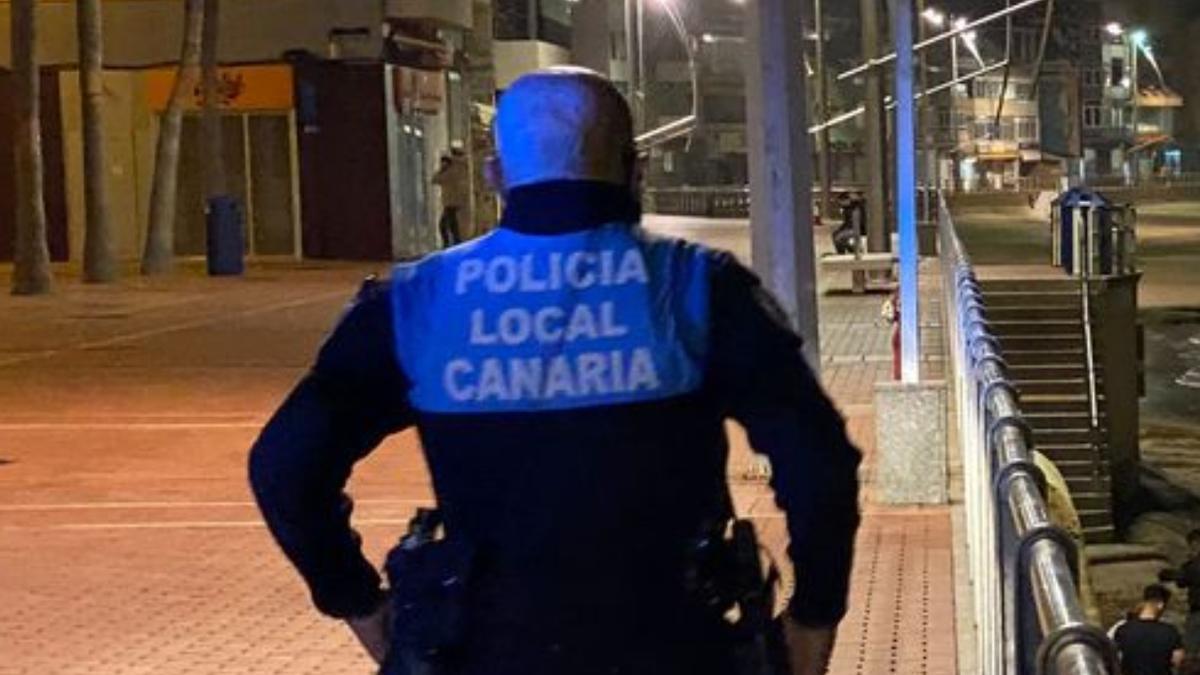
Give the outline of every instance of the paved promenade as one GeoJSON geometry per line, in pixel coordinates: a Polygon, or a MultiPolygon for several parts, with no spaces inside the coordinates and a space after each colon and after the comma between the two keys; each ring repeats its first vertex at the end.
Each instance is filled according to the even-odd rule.
{"type": "MultiPolygon", "coordinates": [[[[211,280],[189,271],[163,283],[130,279],[113,288],[86,287],[65,278],[52,298],[0,298],[0,522],[0,675],[212,673],[371,673],[345,628],[310,611],[305,591],[262,527],[246,488],[244,454],[267,416],[300,374],[364,272],[383,271],[378,265],[255,265],[244,280],[211,280]]],[[[874,444],[873,383],[890,375],[889,328],[877,319],[881,296],[822,298],[824,378],[866,454],[865,522],[859,539],[851,613],[842,629],[833,671],[837,675],[955,673],[951,528],[948,508],[898,510],[881,507],[870,498],[874,444]]],[[[416,505],[430,502],[430,490],[414,433],[391,439],[356,471],[351,488],[359,504],[355,517],[369,553],[379,561],[416,505]]],[[[739,435],[730,475],[740,508],[758,518],[774,548],[781,546],[783,525],[739,435]]],[[[745,254],[745,227],[735,223],[697,230],[745,254]]]]}

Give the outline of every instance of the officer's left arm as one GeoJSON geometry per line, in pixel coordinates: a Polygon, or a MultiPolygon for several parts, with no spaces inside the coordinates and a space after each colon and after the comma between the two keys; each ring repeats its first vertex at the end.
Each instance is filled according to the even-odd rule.
{"type": "Polygon", "coordinates": [[[343,490],[355,463],[373,450],[386,436],[412,424],[412,412],[406,401],[404,381],[392,351],[389,297],[384,287],[367,285],[324,345],[311,371],[300,381],[264,429],[251,451],[249,467],[251,484],[258,504],[273,536],[307,582],[316,607],[325,614],[342,618],[364,616],[376,608],[381,601],[380,576],[361,552],[361,539],[349,524],[352,502],[343,490]]]}
{"type": "Polygon", "coordinates": [[[771,457],[772,484],[779,507],[786,512],[790,541],[788,550],[796,570],[796,591],[788,611],[798,624],[814,628],[834,628],[845,614],[854,538],[859,523],[857,470],[862,456],[847,437],[844,422],[801,354],[801,342],[772,298],[753,274],[731,259],[723,259],[713,274],[711,366],[729,414],[746,428],[752,449],[771,457]]]}

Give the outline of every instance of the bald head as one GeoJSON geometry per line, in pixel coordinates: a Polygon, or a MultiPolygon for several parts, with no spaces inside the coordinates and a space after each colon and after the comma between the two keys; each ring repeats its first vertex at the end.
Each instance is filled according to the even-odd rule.
{"type": "Polygon", "coordinates": [[[607,79],[592,70],[570,67],[559,67],[534,72],[520,77],[504,93],[500,100],[495,125],[500,178],[505,189],[554,180],[593,180],[624,185],[631,183],[634,157],[631,114],[623,97],[607,79]]]}

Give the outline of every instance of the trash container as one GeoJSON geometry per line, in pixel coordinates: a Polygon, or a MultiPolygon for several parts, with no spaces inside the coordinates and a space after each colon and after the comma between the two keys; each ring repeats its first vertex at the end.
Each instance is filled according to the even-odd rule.
{"type": "Polygon", "coordinates": [[[243,217],[238,199],[230,195],[219,195],[208,200],[206,208],[206,239],[207,269],[210,276],[242,275],[244,271],[244,261],[243,256],[245,245],[243,217]]]}
{"type": "Polygon", "coordinates": [[[1110,209],[1110,202],[1100,193],[1082,187],[1077,187],[1064,192],[1052,204],[1053,265],[1064,269],[1066,273],[1074,275],[1088,268],[1088,261],[1081,258],[1096,250],[1094,246],[1099,220],[1092,222],[1098,218],[1107,222],[1103,215],[1110,209]]]}

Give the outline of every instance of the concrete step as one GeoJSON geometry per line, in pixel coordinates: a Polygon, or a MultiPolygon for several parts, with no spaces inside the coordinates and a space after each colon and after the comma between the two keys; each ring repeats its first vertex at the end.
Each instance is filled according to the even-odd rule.
{"type": "Polygon", "coordinates": [[[1084,492],[1076,494],[1071,494],[1072,501],[1077,511],[1102,511],[1111,514],[1112,510],[1112,497],[1111,493],[1090,492],[1084,492]]]}
{"type": "Polygon", "coordinates": [[[1099,443],[1102,438],[1102,434],[1087,427],[1072,429],[1052,429],[1040,428],[1031,421],[1027,420],[1033,428],[1033,435],[1035,446],[1039,448],[1045,446],[1054,447],[1067,445],[1099,443]]]}
{"type": "Polygon", "coordinates": [[[1088,395],[1088,389],[1086,378],[1073,378],[1052,379],[1035,381],[1018,381],[1014,382],[1022,400],[1029,396],[1088,395]]]}
{"type": "Polygon", "coordinates": [[[1023,413],[1042,414],[1090,414],[1090,407],[1086,391],[1075,395],[1063,396],[1040,396],[1027,394],[1021,398],[1020,406],[1023,413]]]}
{"type": "Polygon", "coordinates": [[[993,322],[1002,321],[1070,320],[1078,322],[1082,315],[1082,309],[1078,304],[1074,306],[1005,306],[993,307],[989,305],[986,312],[988,320],[993,322]]]}
{"type": "Polygon", "coordinates": [[[1035,449],[1043,454],[1057,465],[1062,464],[1070,465],[1071,462],[1095,462],[1096,451],[1093,445],[1089,443],[1061,443],[1057,444],[1035,444],[1035,449]]]}
{"type": "MultiPolygon", "coordinates": [[[[1023,409],[1023,415],[1030,426],[1036,430],[1088,430],[1091,426],[1090,411],[1076,412],[1044,412],[1032,413],[1023,409]]],[[[1106,416],[1101,412],[1098,420],[1101,431],[1106,427],[1106,416]]]]}
{"type": "Polygon", "coordinates": [[[1004,357],[1009,366],[1055,365],[1063,363],[1072,364],[1085,364],[1086,354],[1080,339],[1080,344],[1075,348],[1039,350],[1011,350],[1003,347],[1004,357]]]}
{"type": "Polygon", "coordinates": [[[1081,302],[1078,292],[1074,293],[1045,292],[1033,291],[1017,291],[1013,292],[1003,291],[984,291],[984,301],[989,311],[999,308],[1012,307],[1056,307],[1071,308],[1080,306],[1081,302]]]}
{"type": "Polygon", "coordinates": [[[1060,334],[1004,335],[999,336],[1002,352],[1006,354],[1013,352],[1077,350],[1084,350],[1084,339],[1082,331],[1070,334],[1060,334]]]}
{"type": "Polygon", "coordinates": [[[1046,279],[1028,279],[1024,278],[1002,279],[993,279],[980,281],[980,288],[986,294],[993,292],[1032,292],[1079,293],[1081,289],[1080,280],[1064,276],[1062,278],[1046,279]]]}
{"type": "Polygon", "coordinates": [[[1087,377],[1088,373],[1086,363],[1078,363],[1066,362],[1051,364],[1013,364],[1009,362],[1008,367],[1008,373],[1011,379],[1018,382],[1027,381],[1039,381],[1070,378],[1071,379],[1087,377]]]}
{"type": "Polygon", "coordinates": [[[1029,320],[989,320],[989,324],[993,334],[1000,338],[1002,345],[1009,336],[1033,336],[1054,335],[1073,336],[1077,335],[1082,338],[1083,334],[1083,326],[1079,319],[1057,319],[1029,320]]]}
{"type": "Polygon", "coordinates": [[[1090,545],[1097,544],[1106,544],[1116,542],[1116,537],[1115,528],[1111,523],[1111,517],[1108,524],[1089,527],[1084,526],[1084,539],[1086,543],[1090,545]]]}

